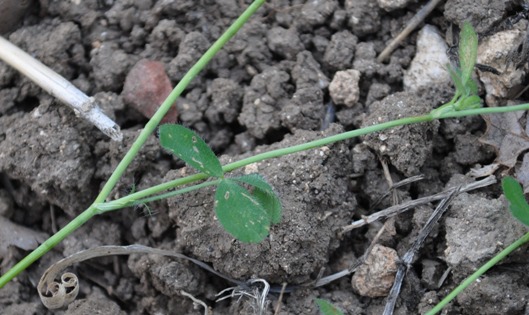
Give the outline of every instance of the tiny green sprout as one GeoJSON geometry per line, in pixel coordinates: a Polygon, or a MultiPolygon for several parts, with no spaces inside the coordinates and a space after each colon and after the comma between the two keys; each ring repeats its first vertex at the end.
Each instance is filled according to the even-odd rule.
{"type": "Polygon", "coordinates": [[[507,176],[502,181],[502,188],[504,192],[505,197],[509,202],[509,208],[512,215],[519,221],[525,225],[529,227],[529,205],[526,200],[521,186],[513,177],[507,176]]]}
{"type": "Polygon", "coordinates": [[[471,25],[468,21],[464,21],[460,34],[459,49],[459,60],[461,72],[461,76],[463,85],[467,86],[468,82],[472,80],[472,75],[477,58],[478,37],[476,33],[471,25]]]}
{"type": "Polygon", "coordinates": [[[464,22],[463,26],[460,33],[459,46],[459,67],[447,66],[448,71],[456,90],[451,101],[432,111],[431,114],[433,118],[437,118],[449,112],[476,109],[481,107],[481,100],[478,95],[478,87],[472,76],[477,57],[478,38],[476,33],[469,22],[464,22]]]}
{"type": "Polygon", "coordinates": [[[478,40],[477,35],[470,23],[466,21],[464,23],[460,33],[459,48],[459,68],[449,71],[456,87],[456,92],[455,94],[457,98],[453,105],[455,110],[462,110],[476,108],[481,106],[481,101],[477,95],[477,85],[472,76],[477,58],[477,54],[478,40]]]}
{"type": "MultiPolygon", "coordinates": [[[[152,216],[155,214],[151,209],[146,203],[134,203],[134,208],[138,208],[138,210],[141,206],[144,216],[152,216]]],[[[137,186],[135,182],[133,182],[130,189],[129,190],[128,194],[134,194],[136,191],[137,193],[137,186]]]]}
{"type": "Polygon", "coordinates": [[[344,313],[342,312],[336,307],[326,300],[322,299],[316,299],[315,301],[319,308],[322,315],[344,315],[344,313]]]}
{"type": "Polygon", "coordinates": [[[466,109],[471,109],[480,108],[481,106],[481,99],[479,96],[475,95],[470,95],[470,96],[466,98],[461,101],[461,108],[466,109]]]}

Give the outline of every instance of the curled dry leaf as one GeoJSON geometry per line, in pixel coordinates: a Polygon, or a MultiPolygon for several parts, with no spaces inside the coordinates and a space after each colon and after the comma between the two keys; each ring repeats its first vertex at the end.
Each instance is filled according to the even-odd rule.
{"type": "MultiPolygon", "coordinates": [[[[497,154],[496,163],[507,167],[510,169],[516,166],[517,161],[520,155],[525,154],[523,160],[527,160],[525,152],[529,149],[529,127],[527,119],[527,114],[524,112],[512,112],[499,115],[484,116],[487,125],[487,129],[485,133],[480,139],[481,142],[493,146],[497,154]]],[[[522,182],[525,193],[529,192],[529,168],[523,166],[524,163],[529,165],[529,161],[522,163],[522,167],[516,167],[517,178],[522,182]]]]}
{"type": "Polygon", "coordinates": [[[55,280],[61,272],[73,264],[97,257],[116,255],[145,254],[152,254],[187,260],[208,271],[228,281],[240,286],[245,286],[246,282],[233,279],[216,271],[211,267],[205,263],[196,259],[175,252],[153,248],[141,245],[117,246],[110,245],[106,246],[100,246],[81,251],[62,259],[51,266],[44,272],[37,286],[38,292],[42,302],[48,309],[55,309],[63,307],[73,302],[76,297],[79,290],[79,284],[77,276],[75,274],[67,272],[61,275],[61,283],[56,282],[55,280]]]}
{"type": "Polygon", "coordinates": [[[39,282],[38,288],[38,292],[42,302],[48,309],[57,309],[66,306],[74,301],[77,296],[79,289],[78,279],[76,275],[68,272],[61,275],[61,283],[54,281],[46,284],[43,282],[39,282]]]}

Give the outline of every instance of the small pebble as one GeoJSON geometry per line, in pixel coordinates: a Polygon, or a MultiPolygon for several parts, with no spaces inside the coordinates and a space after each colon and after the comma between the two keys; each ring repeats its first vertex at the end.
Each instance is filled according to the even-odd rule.
{"type": "Polygon", "coordinates": [[[329,86],[330,95],[334,103],[337,104],[345,105],[348,107],[352,107],[358,102],[360,93],[359,88],[360,73],[358,70],[350,69],[351,70],[340,71],[336,72],[335,76],[329,86]]]}
{"type": "Polygon", "coordinates": [[[418,35],[417,44],[417,52],[408,70],[405,74],[403,81],[405,89],[409,91],[416,91],[423,88],[446,83],[451,81],[447,68],[449,63],[449,59],[446,53],[448,47],[436,28],[430,25],[425,25],[418,35]]]}
{"type": "Polygon", "coordinates": [[[404,8],[412,1],[409,0],[377,0],[378,6],[388,12],[391,11],[404,8]]]}
{"type": "Polygon", "coordinates": [[[351,282],[354,291],[360,295],[373,298],[387,296],[393,284],[397,268],[397,262],[399,258],[396,251],[393,249],[377,244],[373,248],[363,265],[359,267],[353,276],[351,282]]]}
{"type": "MultiPolygon", "coordinates": [[[[131,69],[126,78],[122,94],[124,103],[133,107],[141,113],[147,118],[151,118],[161,104],[172,91],[172,85],[165,71],[163,63],[146,59],[142,59],[131,69]]],[[[176,122],[177,116],[177,111],[174,104],[162,120],[162,122],[176,122]]]]}

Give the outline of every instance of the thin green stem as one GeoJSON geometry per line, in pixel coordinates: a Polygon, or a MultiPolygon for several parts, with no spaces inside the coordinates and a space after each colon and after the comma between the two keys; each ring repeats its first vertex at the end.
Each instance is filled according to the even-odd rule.
{"type": "Polygon", "coordinates": [[[0,288],[1,288],[22,271],[43,255],[45,254],[53,248],[67,236],[73,232],[91,218],[93,217],[95,208],[89,207],[77,217],[66,225],[58,232],[54,234],[22,260],[6,272],[0,279],[0,288]]]}
{"type": "MultiPolygon", "coordinates": [[[[427,122],[434,120],[433,113],[430,114],[399,119],[342,133],[324,138],[301,144],[286,148],[279,149],[255,155],[223,166],[223,171],[228,172],[243,167],[247,165],[265,160],[299,152],[331,144],[340,141],[383,130],[404,125],[427,122]]],[[[125,205],[130,204],[138,200],[164,191],[170,189],[208,178],[208,175],[201,173],[192,175],[163,183],[124,197],[112,202],[120,202],[125,205]]],[[[529,110],[529,103],[525,104],[501,107],[472,109],[461,111],[443,113],[437,118],[441,119],[468,116],[482,114],[489,114],[525,110],[529,110]]],[[[96,205],[96,207],[101,207],[104,205],[96,205]]]]}
{"type": "Polygon", "coordinates": [[[523,236],[519,239],[510,245],[494,257],[481,267],[469,277],[465,280],[448,295],[431,310],[424,315],[433,315],[437,313],[460,293],[491,268],[512,252],[521,246],[529,241],[529,232],[523,236]]]}
{"type": "Polygon", "coordinates": [[[218,179],[210,181],[209,181],[188,187],[183,188],[175,191],[172,191],[158,195],[138,200],[135,203],[136,205],[143,204],[153,201],[160,200],[190,192],[196,190],[210,186],[214,186],[219,184],[222,180],[223,179],[218,179]]]}
{"type": "Polygon", "coordinates": [[[204,54],[180,81],[146,125],[107,181],[92,205],[73,220],[67,225],[47,240],[14,266],[5,274],[0,277],[0,289],[13,278],[50,250],[74,231],[101,211],[93,205],[103,203],[109,195],[127,168],[148,138],[168,111],[172,105],[193,79],[207,64],[224,45],[226,44],[257,10],[266,0],[255,0],[224,33],[204,54]]]}
{"type": "Polygon", "coordinates": [[[144,204],[154,201],[169,198],[203,188],[210,186],[214,186],[219,184],[222,179],[215,179],[217,180],[208,181],[195,185],[183,188],[178,190],[172,191],[138,200],[133,200],[125,198],[120,199],[112,201],[107,203],[101,204],[98,208],[101,213],[117,210],[126,207],[144,204]]]}
{"type": "Polygon", "coordinates": [[[459,117],[479,115],[485,115],[501,113],[517,111],[522,111],[529,110],[529,102],[524,104],[515,105],[509,106],[495,107],[477,108],[465,110],[444,113],[438,118],[441,119],[454,118],[459,117]]]}
{"type": "MultiPolygon", "coordinates": [[[[431,121],[431,117],[427,114],[422,116],[410,117],[371,126],[360,129],[342,133],[328,137],[297,145],[291,147],[279,149],[255,155],[251,157],[234,162],[223,166],[223,171],[228,172],[245,166],[254,163],[264,160],[278,157],[327,145],[339,141],[382,130],[404,125],[409,124],[431,121]]],[[[117,205],[123,205],[123,207],[138,200],[176,187],[208,178],[208,175],[201,173],[196,174],[166,182],[137,192],[111,202],[117,205]]],[[[95,206],[101,209],[106,204],[96,205],[95,206]]]]}

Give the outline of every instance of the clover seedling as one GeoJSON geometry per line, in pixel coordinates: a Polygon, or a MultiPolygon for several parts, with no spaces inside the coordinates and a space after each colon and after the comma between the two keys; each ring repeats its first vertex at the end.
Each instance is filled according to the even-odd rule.
{"type": "Polygon", "coordinates": [[[281,216],[281,205],[271,186],[259,174],[253,174],[237,177],[232,179],[224,178],[224,171],[217,157],[207,144],[193,131],[180,125],[166,124],[159,127],[160,142],[163,147],[173,153],[192,167],[212,177],[218,178],[215,196],[215,210],[218,220],[226,230],[240,241],[253,243],[262,241],[268,234],[272,223],[279,223],[281,216]],[[252,193],[236,182],[247,184],[253,187],[252,193]]]}

